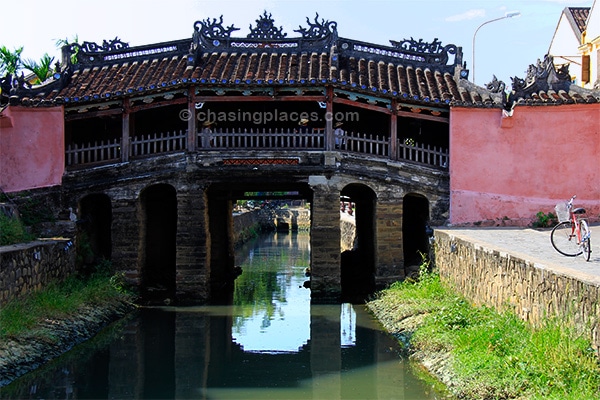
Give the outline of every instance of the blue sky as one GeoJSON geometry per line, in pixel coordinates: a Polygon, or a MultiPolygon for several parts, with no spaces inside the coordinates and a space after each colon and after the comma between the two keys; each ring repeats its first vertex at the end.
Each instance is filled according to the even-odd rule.
{"type": "Polygon", "coordinates": [[[496,21],[482,27],[476,35],[475,71],[476,83],[482,85],[492,80],[494,74],[510,87],[511,77],[525,78],[527,67],[543,57],[547,52],[562,10],[566,7],[591,7],[593,0],[454,0],[305,0],[255,0],[251,1],[205,0],[105,0],[99,1],[77,0],[30,1],[24,2],[2,2],[2,22],[0,26],[0,44],[12,48],[24,46],[23,58],[39,59],[46,52],[58,58],[59,52],[55,45],[57,39],[72,39],[76,34],[80,41],[100,42],[117,37],[133,46],[191,37],[194,21],[223,16],[225,26],[234,25],[242,30],[233,33],[245,38],[250,26],[266,10],[290,37],[295,37],[299,25],[306,26],[306,17],[313,19],[317,11],[323,19],[337,22],[339,36],[389,46],[389,40],[418,39],[431,42],[437,37],[443,45],[454,44],[463,48],[463,58],[469,69],[473,70],[472,41],[477,27],[486,21],[504,16],[506,12],[520,11],[519,17],[496,21]]]}

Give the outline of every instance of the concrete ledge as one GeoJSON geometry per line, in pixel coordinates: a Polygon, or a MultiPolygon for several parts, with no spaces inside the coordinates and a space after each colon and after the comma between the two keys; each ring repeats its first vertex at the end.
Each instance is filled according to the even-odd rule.
{"type": "Polygon", "coordinates": [[[600,277],[539,259],[524,252],[513,252],[492,243],[487,243],[449,229],[435,231],[435,261],[442,280],[451,285],[476,305],[485,305],[500,310],[511,310],[524,320],[536,325],[545,317],[557,317],[587,335],[596,348],[600,348],[599,322],[600,318],[600,277]]]}

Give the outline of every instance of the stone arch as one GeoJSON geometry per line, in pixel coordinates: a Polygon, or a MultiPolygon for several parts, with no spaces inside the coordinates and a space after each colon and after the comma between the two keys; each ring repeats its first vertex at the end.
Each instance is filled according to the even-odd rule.
{"type": "Polygon", "coordinates": [[[155,184],[144,189],[140,194],[141,216],[141,244],[140,249],[142,262],[141,285],[141,292],[143,300],[150,303],[174,299],[176,287],[175,279],[176,273],[176,243],[177,221],[177,200],[175,187],[167,184],[155,184]]]}
{"type": "Polygon", "coordinates": [[[348,301],[362,300],[375,291],[376,225],[376,194],[368,185],[353,183],[344,187],[341,192],[342,199],[348,201],[354,205],[353,214],[355,221],[355,237],[353,249],[344,251],[341,258],[341,273],[342,297],[348,301]]]}
{"type": "Polygon", "coordinates": [[[429,253],[429,228],[429,201],[425,196],[415,193],[408,193],[403,198],[403,220],[402,225],[404,260],[407,275],[418,271],[418,267],[422,261],[421,253],[425,254],[429,253]]]}
{"type": "Polygon", "coordinates": [[[110,197],[103,193],[89,194],[80,199],[78,206],[77,231],[78,249],[79,263],[84,266],[95,264],[104,259],[111,260],[112,252],[112,240],[111,236],[112,214],[112,207],[110,197]]]}

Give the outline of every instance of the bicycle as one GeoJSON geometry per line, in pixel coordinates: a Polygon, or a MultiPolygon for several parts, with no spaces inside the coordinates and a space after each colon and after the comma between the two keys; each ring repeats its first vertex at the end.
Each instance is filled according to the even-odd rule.
{"type": "Polygon", "coordinates": [[[552,230],[550,238],[553,246],[558,252],[566,256],[574,257],[582,254],[586,261],[589,261],[591,256],[591,232],[588,224],[585,219],[579,217],[587,211],[582,208],[573,208],[573,200],[577,197],[574,195],[567,203],[558,203],[555,207],[555,209],[559,222],[552,230]]]}

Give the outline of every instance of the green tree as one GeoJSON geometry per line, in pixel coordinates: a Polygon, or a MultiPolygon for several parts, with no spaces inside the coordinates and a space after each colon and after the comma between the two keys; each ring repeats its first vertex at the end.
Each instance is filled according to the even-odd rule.
{"type": "Polygon", "coordinates": [[[21,54],[23,50],[23,47],[21,47],[12,51],[5,46],[0,46],[0,76],[5,75],[15,75],[22,65],[21,54]]]}
{"type": "Polygon", "coordinates": [[[35,74],[36,78],[33,84],[40,84],[52,75],[52,62],[54,61],[54,57],[50,57],[46,52],[42,57],[39,62],[29,59],[22,62],[24,68],[30,71],[35,74]]]}

